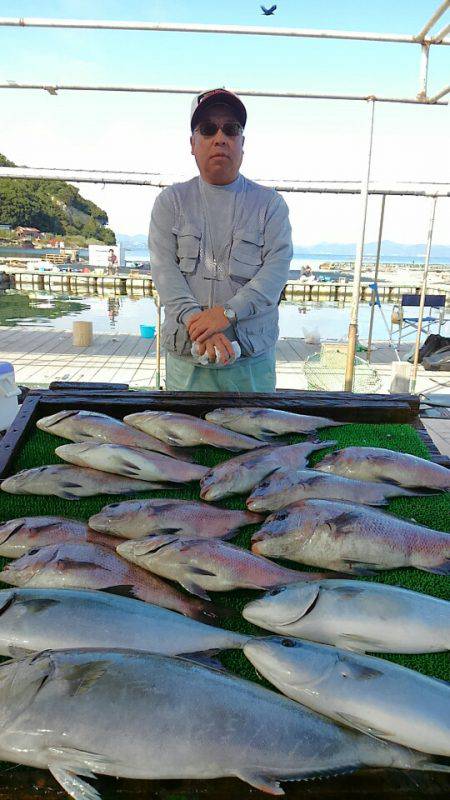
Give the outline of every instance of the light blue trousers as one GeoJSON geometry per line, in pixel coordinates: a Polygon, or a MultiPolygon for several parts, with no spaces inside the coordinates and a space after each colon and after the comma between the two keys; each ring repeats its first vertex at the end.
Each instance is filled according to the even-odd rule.
{"type": "Polygon", "coordinates": [[[166,390],[171,391],[226,392],[275,392],[276,377],[275,364],[275,347],[270,352],[258,356],[247,358],[242,361],[238,359],[235,363],[221,368],[205,367],[197,365],[189,359],[176,356],[170,353],[166,353],[166,390]]]}

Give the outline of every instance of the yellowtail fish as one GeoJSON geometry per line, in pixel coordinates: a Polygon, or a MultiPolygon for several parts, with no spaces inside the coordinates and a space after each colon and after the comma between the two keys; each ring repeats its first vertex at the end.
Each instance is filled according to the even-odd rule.
{"type": "Polygon", "coordinates": [[[100,794],[89,782],[96,774],[151,780],[237,777],[259,790],[274,795],[284,794],[279,782],[335,775],[366,767],[382,767],[449,772],[449,767],[430,756],[342,727],[288,699],[257,684],[198,664],[188,659],[124,650],[86,650],[47,651],[0,664],[0,702],[2,710],[0,749],[3,759],[34,767],[49,769],[62,788],[75,800],[100,800],[100,794]]]}

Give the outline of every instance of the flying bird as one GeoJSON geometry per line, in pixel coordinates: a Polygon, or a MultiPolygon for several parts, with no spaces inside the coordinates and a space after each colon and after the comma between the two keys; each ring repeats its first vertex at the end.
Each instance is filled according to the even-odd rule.
{"type": "Polygon", "coordinates": [[[267,16],[272,15],[273,15],[277,7],[277,5],[272,5],[270,8],[266,9],[263,5],[259,6],[261,7],[263,14],[267,16]]]}

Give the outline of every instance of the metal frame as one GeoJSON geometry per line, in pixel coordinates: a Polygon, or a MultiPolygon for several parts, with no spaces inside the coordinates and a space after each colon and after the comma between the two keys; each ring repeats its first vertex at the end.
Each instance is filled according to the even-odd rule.
{"type": "MultiPolygon", "coordinates": [[[[435,105],[449,105],[441,99],[450,92],[450,86],[445,87],[431,98],[427,97],[428,72],[430,47],[450,45],[450,25],[445,26],[434,36],[426,38],[431,29],[450,6],[450,0],[444,0],[419,32],[415,35],[285,28],[224,25],[226,26],[129,21],[73,20],[34,18],[0,18],[0,26],[19,27],[61,28],[206,33],[217,33],[237,35],[253,35],[388,42],[415,44],[421,47],[421,55],[419,77],[419,90],[415,99],[353,95],[333,95],[286,92],[260,92],[252,90],[234,90],[239,94],[246,96],[357,100],[369,102],[369,126],[367,162],[365,172],[359,189],[328,187],[303,188],[301,184],[266,182],[281,191],[329,191],[333,193],[361,193],[361,231],[356,254],[347,362],[345,380],[345,390],[351,390],[353,385],[354,363],[358,333],[358,315],[362,264],[368,199],[369,194],[377,192],[369,188],[375,102],[390,102],[435,105]]],[[[0,89],[42,89],[55,96],[59,90],[88,91],[110,91],[194,94],[202,90],[173,87],[127,86],[109,86],[20,84],[12,81],[0,85],[0,89]]],[[[400,194],[429,195],[432,199],[432,210],[429,228],[414,361],[411,384],[414,388],[416,379],[430,251],[437,200],[438,196],[449,196],[449,191],[430,187],[419,192],[412,190],[401,192],[390,190],[378,191],[383,197],[383,213],[385,196],[392,193],[400,194]]],[[[65,179],[77,182],[94,182],[162,186],[167,185],[161,180],[123,177],[112,179],[105,172],[101,178],[95,170],[84,177],[70,177],[62,178],[59,172],[49,171],[51,175],[41,175],[45,170],[24,170],[20,168],[0,168],[0,177],[65,179]]],[[[379,239],[382,228],[380,224],[379,239]]]]}

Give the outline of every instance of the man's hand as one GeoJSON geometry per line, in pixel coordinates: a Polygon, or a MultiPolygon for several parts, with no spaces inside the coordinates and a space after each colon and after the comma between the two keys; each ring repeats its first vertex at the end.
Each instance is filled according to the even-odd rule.
{"type": "Polygon", "coordinates": [[[198,353],[200,356],[207,352],[209,361],[214,364],[216,357],[215,348],[217,348],[219,355],[219,363],[226,364],[232,357],[234,360],[235,354],[232,345],[228,338],[222,333],[214,334],[202,343],[197,344],[198,353]]]}
{"type": "Polygon", "coordinates": [[[197,313],[189,317],[186,324],[191,341],[196,341],[200,343],[206,342],[212,335],[222,331],[230,325],[230,322],[224,314],[224,308],[221,306],[216,306],[197,313]]]}

